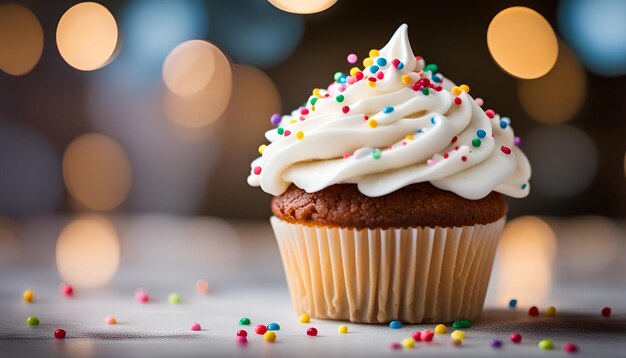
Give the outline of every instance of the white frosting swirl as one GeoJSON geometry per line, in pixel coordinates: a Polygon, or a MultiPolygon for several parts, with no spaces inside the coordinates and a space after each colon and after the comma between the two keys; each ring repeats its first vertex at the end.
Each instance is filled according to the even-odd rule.
{"type": "Polygon", "coordinates": [[[252,162],[248,183],[276,196],[282,194],[291,183],[308,192],[315,192],[337,183],[356,183],[361,193],[371,197],[382,196],[410,184],[429,181],[438,188],[451,191],[468,199],[480,199],[494,190],[513,197],[525,197],[529,191],[530,166],[524,154],[514,143],[514,133],[507,118],[503,118],[489,110],[485,112],[468,93],[468,87],[456,87],[440,74],[432,74],[437,69],[432,64],[424,68],[424,61],[414,56],[408,40],[407,25],[403,23],[384,48],[371,54],[373,63],[362,71],[363,78],[355,72],[350,76],[344,76],[324,90],[315,91],[304,106],[281,118],[278,128],[267,131],[266,137],[271,143],[262,152],[262,156],[252,162]]]}

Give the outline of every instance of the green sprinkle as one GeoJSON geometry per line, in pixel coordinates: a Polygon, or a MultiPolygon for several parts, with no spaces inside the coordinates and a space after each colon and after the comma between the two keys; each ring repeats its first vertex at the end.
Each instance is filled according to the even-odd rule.
{"type": "Polygon", "coordinates": [[[481,140],[478,138],[474,138],[472,141],[472,145],[475,147],[480,147],[481,143],[481,140]]]}
{"type": "Polygon", "coordinates": [[[277,128],[277,132],[279,135],[283,135],[284,131],[284,128],[280,127],[277,128]]]}
{"type": "Polygon", "coordinates": [[[39,320],[36,316],[31,316],[27,318],[27,324],[30,326],[35,326],[39,325],[40,321],[39,320]]]}
{"type": "Polygon", "coordinates": [[[168,298],[169,303],[172,304],[179,304],[182,302],[182,298],[180,294],[176,293],[171,293],[168,298]]]}
{"type": "Polygon", "coordinates": [[[344,97],[343,95],[339,95],[337,96],[336,97],[336,101],[340,103],[344,101],[344,97]]]}
{"type": "Polygon", "coordinates": [[[424,71],[429,71],[434,74],[438,72],[439,70],[438,66],[435,64],[429,64],[424,67],[424,71]]]}
{"type": "Polygon", "coordinates": [[[429,95],[429,88],[423,88],[422,93],[425,95],[429,95]]]}
{"type": "Polygon", "coordinates": [[[343,76],[343,73],[341,72],[336,72],[334,75],[334,80],[337,81],[338,81],[341,76],[343,76]]]}
{"type": "Polygon", "coordinates": [[[239,320],[239,325],[250,325],[250,323],[251,323],[249,318],[244,317],[239,320]]]}
{"type": "Polygon", "coordinates": [[[372,153],[372,157],[375,159],[380,159],[381,155],[381,150],[377,148],[375,149],[374,149],[372,153]]]}
{"type": "Polygon", "coordinates": [[[310,102],[312,104],[310,105],[315,105],[318,99],[317,97],[313,97],[310,102]]]}
{"type": "Polygon", "coordinates": [[[543,340],[538,343],[538,347],[543,350],[550,350],[554,349],[554,343],[550,340],[543,340]]]}
{"type": "Polygon", "coordinates": [[[461,320],[455,320],[453,323],[453,327],[457,329],[461,328],[465,328],[464,327],[461,320]]]}
{"type": "Polygon", "coordinates": [[[471,328],[471,320],[465,319],[464,320],[460,320],[461,323],[463,328],[471,328]]]}

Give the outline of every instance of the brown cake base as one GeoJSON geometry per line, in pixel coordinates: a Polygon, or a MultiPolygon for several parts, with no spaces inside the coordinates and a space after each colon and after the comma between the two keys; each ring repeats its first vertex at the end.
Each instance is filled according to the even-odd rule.
{"type": "Polygon", "coordinates": [[[507,209],[506,201],[501,194],[494,192],[479,200],[469,200],[448,191],[439,189],[428,183],[420,183],[410,185],[387,195],[373,198],[361,194],[355,184],[342,184],[334,185],[314,193],[308,193],[294,185],[290,186],[286,192],[272,199],[272,211],[275,216],[287,222],[300,224],[355,228],[371,228],[442,227],[458,227],[492,223],[506,215],[507,209]]]}

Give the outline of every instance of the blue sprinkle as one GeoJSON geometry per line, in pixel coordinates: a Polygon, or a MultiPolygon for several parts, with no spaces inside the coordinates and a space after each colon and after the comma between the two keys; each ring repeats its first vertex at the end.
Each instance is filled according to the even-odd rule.
{"type": "Polygon", "coordinates": [[[415,132],[418,133],[422,133],[423,131],[423,129],[419,129],[415,132]]]}
{"type": "Polygon", "coordinates": [[[506,129],[508,125],[506,121],[502,120],[500,120],[500,128],[505,129],[506,129]]]}
{"type": "Polygon", "coordinates": [[[527,185],[526,183],[525,183],[521,185],[521,189],[523,190],[526,189],[527,185]]]}
{"type": "Polygon", "coordinates": [[[510,118],[506,117],[501,117],[501,120],[506,122],[508,126],[509,124],[510,126],[510,122],[511,124],[510,118]]]}
{"type": "Polygon", "coordinates": [[[383,113],[389,113],[393,112],[394,108],[390,106],[388,106],[383,109],[383,113]]]}
{"type": "Polygon", "coordinates": [[[387,62],[385,58],[379,57],[376,62],[379,66],[383,67],[387,65],[387,62]]]}
{"type": "Polygon", "coordinates": [[[392,329],[397,329],[402,328],[402,323],[399,321],[395,320],[390,322],[389,327],[392,329]]]}
{"type": "Polygon", "coordinates": [[[517,303],[517,299],[511,299],[509,302],[509,308],[514,309],[516,308],[517,303]]]}
{"type": "Polygon", "coordinates": [[[481,129],[476,132],[477,136],[477,137],[481,138],[485,138],[486,134],[487,133],[483,130],[481,129]]]}
{"type": "Polygon", "coordinates": [[[398,70],[402,70],[404,68],[404,64],[401,62],[400,62],[397,67],[398,70]]]}
{"type": "Polygon", "coordinates": [[[267,329],[270,331],[276,331],[280,330],[280,327],[278,323],[271,323],[267,325],[267,329]]]}
{"type": "Polygon", "coordinates": [[[432,125],[433,124],[437,123],[435,121],[435,117],[432,117],[430,121],[431,121],[432,125]]]}
{"type": "Polygon", "coordinates": [[[435,82],[438,83],[442,82],[441,81],[441,78],[439,76],[435,75],[434,76],[433,75],[431,79],[435,82]]]}
{"type": "Polygon", "coordinates": [[[341,83],[346,83],[347,76],[344,74],[343,74],[339,77],[338,82],[341,83]]]}
{"type": "Polygon", "coordinates": [[[373,75],[374,74],[379,70],[379,67],[375,65],[371,65],[373,66],[370,66],[370,71],[373,75]]]}

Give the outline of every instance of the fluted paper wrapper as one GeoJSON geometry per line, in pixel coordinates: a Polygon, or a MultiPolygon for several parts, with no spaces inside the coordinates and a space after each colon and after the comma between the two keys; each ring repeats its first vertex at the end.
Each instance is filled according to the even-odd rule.
{"type": "Polygon", "coordinates": [[[409,323],[432,322],[450,322],[459,319],[476,319],[481,313],[499,237],[505,221],[504,217],[491,224],[460,227],[426,227],[390,229],[355,229],[305,225],[289,223],[272,216],[271,223],[277,239],[293,303],[297,314],[307,314],[314,318],[342,320],[365,323],[380,323],[398,320],[409,323]]]}

